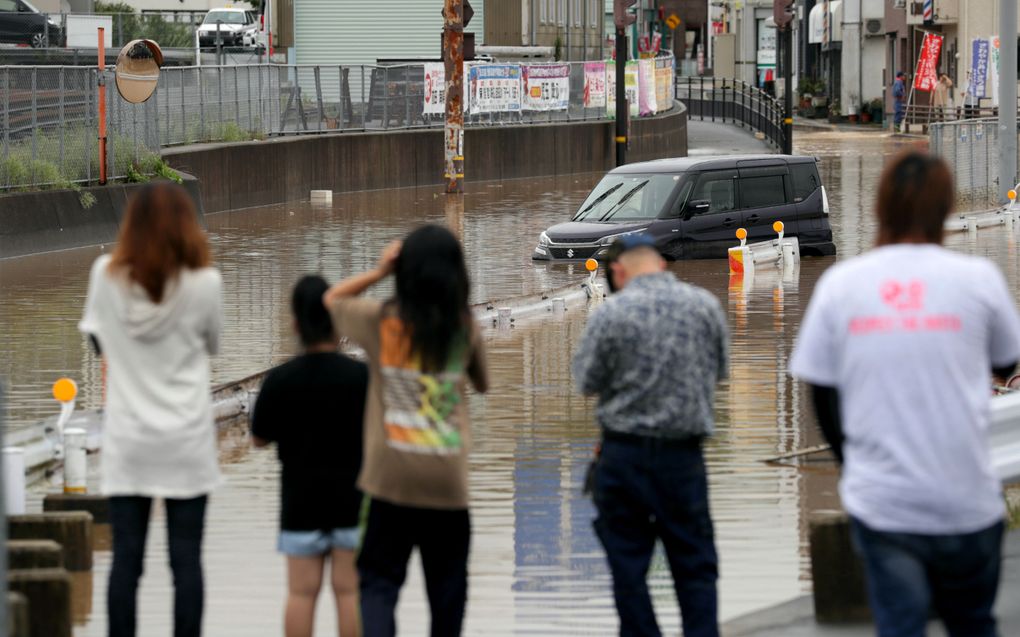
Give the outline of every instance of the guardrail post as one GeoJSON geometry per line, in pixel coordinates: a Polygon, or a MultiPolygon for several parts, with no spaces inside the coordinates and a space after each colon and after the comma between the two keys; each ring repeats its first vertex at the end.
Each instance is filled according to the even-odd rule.
{"type": "Polygon", "coordinates": [[[344,89],[345,85],[344,78],[344,71],[343,66],[338,66],[338,73],[338,129],[342,130],[344,129],[345,115],[345,108],[344,89]]]}
{"type": "MultiPolygon", "coordinates": [[[[64,139],[65,123],[65,71],[64,67],[60,67],[58,74],[58,81],[59,103],[58,108],[59,130],[59,166],[62,172],[65,165],[64,157],[65,145],[64,139]]],[[[72,181],[77,181],[76,176],[72,181]]]]}
{"type": "Polygon", "coordinates": [[[37,155],[37,135],[38,125],[37,115],[38,111],[37,104],[37,97],[38,93],[37,86],[37,68],[32,68],[31,79],[32,100],[31,104],[32,112],[32,125],[31,142],[32,164],[30,168],[30,184],[35,184],[35,170],[37,155]]]}
{"type": "MultiPolygon", "coordinates": [[[[3,150],[5,166],[9,166],[8,162],[10,149],[10,67],[4,70],[4,89],[3,150]]],[[[10,174],[4,173],[4,182],[0,185],[5,187],[11,185],[10,174]]]]}
{"type": "Polygon", "coordinates": [[[313,69],[313,75],[316,94],[316,100],[318,112],[318,130],[321,132],[324,126],[324,105],[322,95],[320,73],[320,68],[317,64],[313,69]]]}

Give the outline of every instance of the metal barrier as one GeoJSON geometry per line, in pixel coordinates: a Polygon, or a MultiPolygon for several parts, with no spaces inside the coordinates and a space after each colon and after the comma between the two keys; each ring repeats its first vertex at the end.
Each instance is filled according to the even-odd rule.
{"type": "MultiPolygon", "coordinates": [[[[97,135],[98,117],[97,95],[98,69],[83,67],[0,67],[0,191],[45,187],[68,187],[74,184],[90,182],[98,178],[99,155],[97,135]]],[[[132,169],[158,160],[159,143],[155,104],[151,101],[138,105],[125,102],[115,90],[107,91],[108,165],[111,178],[129,178],[132,169]]],[[[113,85],[112,71],[105,76],[108,84],[113,85]]]]}
{"type": "MultiPolygon", "coordinates": [[[[157,162],[161,147],[192,143],[260,139],[270,136],[443,127],[444,109],[426,108],[426,64],[379,66],[307,66],[256,64],[163,68],[155,95],[144,104],[133,105],[123,100],[115,90],[107,90],[108,164],[111,178],[131,177],[143,172],[148,162],[157,162]]],[[[99,71],[89,67],[15,66],[0,68],[0,191],[33,187],[60,187],[94,181],[98,177],[97,110],[96,89],[99,71]]],[[[547,110],[531,110],[524,98],[525,82],[520,80],[515,109],[476,108],[470,98],[464,120],[468,127],[535,124],[610,119],[606,100],[593,101],[588,81],[593,83],[591,62],[562,63],[558,80],[531,87],[537,91],[557,91],[563,97],[547,110]]],[[[673,107],[673,96],[669,94],[671,70],[659,88],[664,96],[648,109],[660,112],[673,107]]],[[[115,85],[111,71],[105,77],[108,86],[115,85]]]]}
{"type": "Polygon", "coordinates": [[[676,98],[686,104],[690,117],[710,121],[731,122],[763,134],[766,140],[777,149],[783,148],[783,106],[778,100],[759,89],[741,80],[710,77],[677,77],[676,82],[676,98]]]}
{"type": "Polygon", "coordinates": [[[998,121],[994,119],[981,119],[950,122],[933,122],[929,127],[929,146],[932,153],[945,159],[953,169],[956,181],[957,204],[980,207],[995,204],[1013,184],[1000,185],[998,170],[998,146],[999,140],[998,121]]]}

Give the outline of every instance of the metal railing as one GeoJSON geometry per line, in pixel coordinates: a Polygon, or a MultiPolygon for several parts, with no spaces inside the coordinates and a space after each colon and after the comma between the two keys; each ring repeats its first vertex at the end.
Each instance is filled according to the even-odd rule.
{"type": "MultiPolygon", "coordinates": [[[[98,69],[82,67],[0,67],[0,191],[46,187],[64,187],[97,179],[99,174],[99,155],[97,133],[99,113],[97,99],[98,69]]],[[[158,159],[159,144],[155,122],[156,107],[153,102],[137,105],[124,101],[115,90],[107,90],[107,119],[108,135],[107,164],[111,178],[127,178],[132,168],[143,166],[158,159]]],[[[107,84],[113,86],[112,73],[107,73],[107,84]]]]}
{"type": "Polygon", "coordinates": [[[997,119],[979,119],[950,122],[932,122],[928,128],[930,152],[946,160],[953,169],[956,181],[957,204],[980,207],[996,204],[1005,191],[1015,184],[999,184],[998,155],[999,133],[997,119]]]}
{"type": "Polygon", "coordinates": [[[677,77],[676,82],[676,98],[687,106],[690,117],[709,121],[730,122],[763,134],[766,140],[777,149],[783,148],[783,106],[778,100],[759,89],[741,80],[710,77],[677,77]]]}
{"type": "MultiPolygon", "coordinates": [[[[157,159],[161,147],[192,143],[259,139],[270,136],[443,127],[444,110],[426,107],[426,64],[410,64],[383,66],[307,66],[252,64],[227,66],[165,67],[161,72],[155,95],[140,106],[127,103],[117,93],[112,72],[107,70],[108,164],[111,178],[130,177],[157,159]]],[[[98,177],[97,96],[98,71],[92,67],[0,67],[0,191],[33,187],[52,187],[93,181],[98,177]]],[[[477,108],[469,96],[464,120],[467,127],[535,124],[609,119],[607,101],[595,102],[586,87],[586,63],[569,63],[556,86],[561,100],[547,110],[531,110],[523,99],[524,81],[518,87],[520,97],[511,109],[477,108]]],[[[659,89],[666,95],[656,112],[673,107],[670,74],[659,89]]]]}

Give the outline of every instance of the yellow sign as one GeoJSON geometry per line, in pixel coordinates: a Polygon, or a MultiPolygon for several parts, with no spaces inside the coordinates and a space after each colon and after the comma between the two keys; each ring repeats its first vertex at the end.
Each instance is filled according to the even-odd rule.
{"type": "Polygon", "coordinates": [[[672,30],[678,28],[681,22],[680,18],[675,14],[670,14],[665,21],[666,25],[672,30]]]}

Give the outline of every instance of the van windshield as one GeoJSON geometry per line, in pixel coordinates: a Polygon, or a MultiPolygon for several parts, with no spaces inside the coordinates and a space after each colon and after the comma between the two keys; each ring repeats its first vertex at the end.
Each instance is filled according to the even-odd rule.
{"type": "Polygon", "coordinates": [[[585,200],[572,220],[600,223],[618,223],[622,221],[635,221],[656,219],[660,216],[672,193],[681,179],[680,175],[615,175],[611,174],[604,177],[585,200]]]}
{"type": "Polygon", "coordinates": [[[224,24],[235,24],[239,25],[245,23],[244,17],[244,13],[240,11],[235,11],[213,10],[208,13],[203,21],[203,24],[214,24],[218,21],[224,24]]]}

